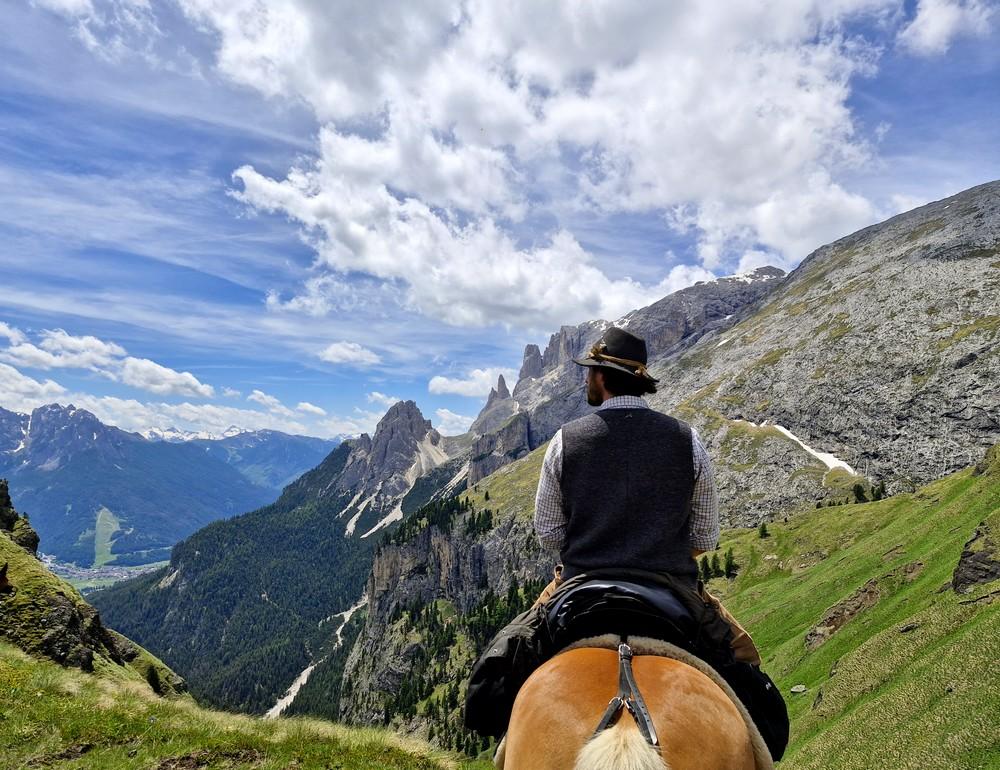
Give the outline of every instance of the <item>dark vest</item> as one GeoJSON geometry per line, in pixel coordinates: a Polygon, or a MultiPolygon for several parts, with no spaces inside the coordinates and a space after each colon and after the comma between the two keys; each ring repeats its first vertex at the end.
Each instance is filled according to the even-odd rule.
{"type": "Polygon", "coordinates": [[[564,512],[568,519],[565,544],[561,552],[564,579],[592,569],[621,567],[668,573],[695,586],[699,571],[691,553],[690,518],[694,476],[691,429],[684,423],[652,409],[611,408],[580,418],[562,426],[563,454],[561,485],[564,512]]]}

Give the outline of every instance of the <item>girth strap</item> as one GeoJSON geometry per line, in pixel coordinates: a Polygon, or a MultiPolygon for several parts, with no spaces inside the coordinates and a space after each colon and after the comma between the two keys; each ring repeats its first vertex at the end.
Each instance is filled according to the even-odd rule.
{"type": "Polygon", "coordinates": [[[619,687],[617,695],[611,700],[595,732],[595,736],[615,723],[623,709],[627,710],[633,717],[643,737],[651,746],[658,747],[659,743],[652,719],[635,681],[631,662],[634,655],[629,645],[623,642],[618,646],[619,660],[619,687]]]}

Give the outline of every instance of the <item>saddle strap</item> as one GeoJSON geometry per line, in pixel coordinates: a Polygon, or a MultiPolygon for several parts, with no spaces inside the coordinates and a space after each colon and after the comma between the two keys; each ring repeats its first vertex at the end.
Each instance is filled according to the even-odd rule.
{"type": "Polygon", "coordinates": [[[653,747],[659,747],[658,737],[649,711],[636,684],[631,664],[633,653],[629,645],[624,642],[619,645],[619,688],[616,697],[612,698],[594,734],[598,734],[615,723],[623,710],[627,710],[632,716],[644,739],[653,747]]]}

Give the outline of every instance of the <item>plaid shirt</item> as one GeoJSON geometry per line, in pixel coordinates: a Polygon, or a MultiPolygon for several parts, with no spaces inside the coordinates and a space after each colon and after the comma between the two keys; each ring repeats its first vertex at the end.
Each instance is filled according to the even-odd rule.
{"type": "MultiPolygon", "coordinates": [[[[565,542],[567,519],[563,509],[561,482],[563,451],[561,428],[551,439],[544,458],[535,503],[534,525],[541,544],[548,549],[559,551],[565,542]]],[[[714,550],[717,546],[720,532],[718,499],[713,470],[710,459],[698,435],[692,427],[694,476],[695,480],[692,496],[691,527],[691,546],[700,550],[714,550]]],[[[649,408],[643,398],[632,396],[617,396],[605,401],[598,409],[627,408],[649,408]]]]}

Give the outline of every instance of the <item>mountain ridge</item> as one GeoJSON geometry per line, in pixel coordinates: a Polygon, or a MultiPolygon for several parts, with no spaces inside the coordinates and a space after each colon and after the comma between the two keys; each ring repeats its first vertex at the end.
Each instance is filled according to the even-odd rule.
{"type": "Polygon", "coordinates": [[[288,481],[329,453],[330,445],[322,440],[287,436],[275,432],[242,434],[219,441],[157,442],[103,423],[86,409],[49,403],[22,415],[0,408],[0,475],[8,477],[17,507],[31,512],[42,540],[42,549],[62,561],[88,566],[102,560],[124,565],[149,563],[165,559],[173,543],[214,519],[253,509],[274,499],[278,493],[271,485],[288,481]]]}

